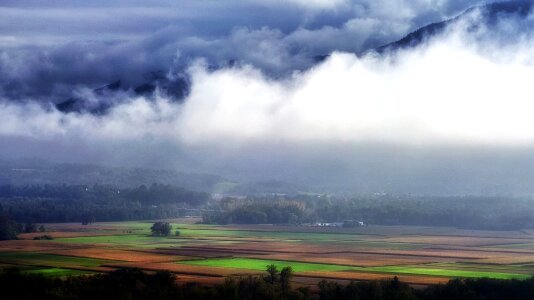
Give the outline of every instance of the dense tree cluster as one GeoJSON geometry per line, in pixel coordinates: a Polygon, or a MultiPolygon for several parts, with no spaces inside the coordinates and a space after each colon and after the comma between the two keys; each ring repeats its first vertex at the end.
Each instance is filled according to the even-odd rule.
{"type": "Polygon", "coordinates": [[[64,279],[56,279],[33,274],[24,274],[12,269],[0,273],[0,288],[2,299],[11,300],[18,299],[131,299],[136,300],[149,299],[153,300],[166,299],[211,300],[215,299],[228,300],[340,300],[348,299],[369,300],[498,300],[506,299],[515,300],[534,300],[534,279],[522,280],[504,280],[478,279],[452,280],[446,284],[432,286],[422,289],[415,289],[397,279],[363,282],[352,282],[347,285],[329,281],[321,281],[316,289],[304,288],[291,288],[290,281],[292,273],[290,268],[284,268],[279,272],[274,266],[268,266],[266,275],[260,277],[252,276],[237,278],[227,278],[223,284],[210,286],[193,283],[178,284],[173,273],[162,271],[149,274],[136,269],[122,269],[106,274],[99,274],[91,276],[77,276],[64,279]]]}
{"type": "Polygon", "coordinates": [[[512,230],[534,228],[534,206],[530,198],[455,196],[446,197],[374,195],[353,197],[318,195],[299,195],[291,196],[275,194],[244,198],[227,198],[211,201],[210,194],[190,191],[169,185],[153,184],[149,186],[142,185],[134,188],[120,188],[109,185],[56,185],[0,186],[0,211],[20,223],[45,222],[81,222],[88,224],[97,221],[114,221],[148,219],[166,219],[192,214],[199,215],[199,208],[204,210],[204,222],[218,224],[294,224],[320,222],[333,222],[362,221],[367,224],[392,225],[445,226],[475,229],[498,230],[512,230]]]}
{"type": "Polygon", "coordinates": [[[462,197],[398,196],[381,195],[377,196],[361,196],[352,198],[344,197],[331,197],[323,195],[298,195],[288,199],[284,196],[276,198],[270,197],[239,199],[223,199],[218,204],[221,211],[204,214],[204,221],[208,223],[226,224],[230,223],[241,224],[279,223],[290,224],[321,222],[340,222],[350,224],[355,228],[360,220],[366,224],[385,225],[446,226],[473,229],[498,230],[513,230],[534,228],[534,209],[533,200],[529,198],[483,197],[466,196],[462,197]]]}
{"type": "Polygon", "coordinates": [[[444,299],[467,300],[500,300],[504,299],[513,300],[534,299],[534,277],[527,280],[508,280],[486,279],[467,279],[463,280],[457,279],[449,281],[448,284],[431,286],[421,292],[419,298],[426,300],[440,300],[444,299]]]}
{"type": "Polygon", "coordinates": [[[302,202],[294,201],[285,201],[281,200],[273,201],[269,200],[261,201],[249,201],[239,204],[234,204],[226,210],[218,212],[205,213],[203,216],[203,222],[207,223],[226,224],[267,224],[296,224],[302,222],[305,216],[305,206],[302,202]]]}
{"type": "Polygon", "coordinates": [[[347,285],[342,285],[338,283],[324,280],[318,283],[320,300],[341,300],[345,299],[380,300],[411,300],[422,299],[417,296],[416,291],[406,284],[399,281],[397,277],[395,277],[391,280],[387,280],[363,282],[352,282],[347,285]]]}
{"type": "Polygon", "coordinates": [[[529,198],[483,197],[468,196],[464,197],[398,196],[375,196],[371,197],[361,197],[345,199],[331,199],[317,198],[304,200],[306,204],[313,212],[311,219],[332,221],[359,220],[369,224],[388,225],[444,226],[474,229],[501,230],[513,230],[529,228],[534,228],[534,209],[533,200],[529,198]]]}
{"type": "Polygon", "coordinates": [[[9,240],[16,239],[20,229],[17,223],[12,220],[7,216],[2,214],[0,214],[0,240],[9,240]]]}
{"type": "Polygon", "coordinates": [[[37,236],[32,239],[34,240],[53,240],[54,238],[52,236],[48,235],[40,235],[42,236],[37,236]]]}
{"type": "Polygon", "coordinates": [[[153,235],[160,236],[166,236],[170,235],[172,229],[172,225],[166,222],[155,222],[151,227],[151,232],[153,235]]]}
{"type": "Polygon", "coordinates": [[[201,207],[207,203],[210,198],[208,193],[195,192],[168,185],[154,184],[148,187],[143,185],[135,188],[119,188],[108,185],[95,185],[91,187],[83,185],[64,185],[0,186],[0,204],[4,212],[18,222],[83,222],[87,224],[97,221],[117,221],[126,220],[171,218],[186,215],[188,208],[196,208],[201,207]]]}
{"type": "Polygon", "coordinates": [[[36,224],[29,222],[24,224],[18,223],[13,220],[8,216],[4,214],[0,214],[0,240],[8,240],[17,239],[17,234],[22,233],[45,232],[45,228],[43,224],[38,226],[36,224]]]}

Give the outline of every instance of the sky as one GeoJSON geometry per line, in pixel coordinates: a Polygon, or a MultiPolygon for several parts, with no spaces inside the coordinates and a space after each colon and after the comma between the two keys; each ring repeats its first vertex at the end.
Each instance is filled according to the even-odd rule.
{"type": "Polygon", "coordinates": [[[489,1],[417,0],[346,0],[138,1],[1,1],[0,11],[0,158],[36,157],[56,161],[167,168],[184,171],[213,173],[244,181],[278,179],[326,190],[345,189],[354,192],[381,192],[441,194],[462,194],[533,193],[529,183],[534,179],[534,124],[531,80],[534,76],[534,14],[501,8],[494,16],[481,8],[462,14],[465,10],[489,1]],[[395,41],[426,25],[459,16],[441,32],[427,36],[420,45],[381,52],[374,49],[395,41]],[[102,113],[58,111],[54,105],[70,98],[82,99],[86,105],[95,107],[104,103],[109,109],[102,113]],[[163,77],[154,95],[139,95],[133,89],[150,81],[155,71],[163,77]],[[165,87],[181,80],[188,83],[185,96],[165,87]],[[120,79],[120,90],[100,92],[94,90],[120,79]]]}

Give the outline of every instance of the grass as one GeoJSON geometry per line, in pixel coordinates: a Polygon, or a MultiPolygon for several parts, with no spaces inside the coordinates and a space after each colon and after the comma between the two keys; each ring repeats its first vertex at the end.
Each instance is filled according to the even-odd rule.
{"type": "Polygon", "coordinates": [[[314,241],[359,241],[364,236],[359,234],[353,234],[321,233],[295,232],[265,231],[239,230],[213,229],[191,229],[191,227],[184,228],[178,228],[183,236],[214,236],[237,237],[243,237],[260,238],[282,240],[291,240],[314,241]]]}
{"type": "Polygon", "coordinates": [[[73,266],[90,267],[96,267],[114,261],[110,260],[97,259],[89,258],[68,256],[49,254],[26,252],[7,252],[5,253],[0,253],[0,262],[8,263],[12,263],[24,265],[39,265],[55,267],[69,267],[73,266]]]}
{"type": "MultiPolygon", "coordinates": [[[[176,247],[193,244],[196,245],[199,243],[197,240],[189,239],[193,236],[188,236],[182,233],[180,229],[181,235],[178,237],[172,235],[165,237],[152,236],[148,234],[127,234],[117,235],[95,236],[86,236],[62,238],[58,238],[53,241],[57,242],[79,244],[106,244],[116,246],[122,246],[131,249],[139,248],[144,249],[150,249],[163,248],[176,247]]],[[[212,240],[203,240],[202,244],[230,244],[235,241],[219,241],[214,239],[212,240]]]]}
{"type": "Polygon", "coordinates": [[[430,268],[414,266],[391,266],[369,267],[356,267],[328,264],[310,263],[302,262],[244,258],[218,258],[212,259],[182,261],[178,263],[201,266],[218,267],[244,269],[248,269],[261,271],[265,270],[267,265],[274,264],[280,269],[287,266],[291,266],[295,272],[320,271],[326,272],[345,271],[356,271],[397,274],[420,275],[448,277],[454,278],[458,277],[465,278],[483,278],[506,279],[525,279],[530,278],[530,275],[504,272],[478,271],[454,269],[430,268]]]}
{"type": "MultiPolygon", "coordinates": [[[[420,249],[425,246],[421,244],[409,243],[388,242],[376,241],[368,241],[356,240],[354,241],[341,241],[338,243],[342,243],[345,245],[350,245],[356,248],[367,249],[365,248],[374,249],[381,249],[402,250],[413,250],[420,249]]],[[[329,243],[329,241],[318,241],[319,244],[329,243]]]]}
{"type": "Polygon", "coordinates": [[[370,271],[384,273],[400,274],[419,275],[439,276],[455,278],[457,277],[468,278],[482,278],[505,279],[526,279],[531,277],[531,275],[512,273],[482,271],[461,270],[434,268],[415,267],[403,266],[386,266],[382,267],[374,267],[364,268],[370,271]]]}
{"type": "MultiPolygon", "coordinates": [[[[260,238],[282,240],[324,241],[360,241],[365,235],[354,233],[350,234],[344,233],[328,233],[306,232],[270,231],[241,230],[229,229],[222,229],[216,225],[196,224],[172,224],[173,230],[179,230],[184,237],[241,237],[260,238]]],[[[150,234],[150,228],[153,222],[118,222],[116,223],[102,223],[108,225],[116,225],[135,231],[135,234],[150,234]]]]}
{"type": "Polygon", "coordinates": [[[75,243],[80,243],[103,244],[129,244],[151,242],[156,241],[160,241],[162,237],[154,237],[145,235],[129,234],[122,235],[114,235],[92,236],[82,236],[78,237],[58,238],[54,240],[58,242],[75,243]]]}
{"type": "Polygon", "coordinates": [[[43,268],[39,269],[35,269],[23,271],[22,273],[29,274],[38,274],[42,275],[46,277],[55,277],[74,276],[85,275],[94,274],[94,272],[79,270],[70,269],[56,268],[43,268]]]}
{"type": "Polygon", "coordinates": [[[524,265],[497,265],[493,264],[473,263],[432,263],[426,265],[432,268],[438,268],[455,269],[475,271],[488,271],[495,272],[493,271],[504,272],[515,272],[527,274],[534,274],[534,266],[524,265]]]}
{"type": "Polygon", "coordinates": [[[485,246],[485,248],[494,248],[513,249],[534,249],[534,243],[528,242],[530,243],[523,243],[511,244],[495,245],[485,246]]]}
{"type": "Polygon", "coordinates": [[[133,248],[140,248],[147,247],[152,248],[173,246],[175,244],[179,243],[179,241],[175,239],[171,239],[166,237],[159,237],[146,235],[132,234],[126,234],[122,235],[96,236],[88,236],[65,238],[59,238],[54,240],[57,242],[87,244],[108,244],[129,246],[133,248]]]}
{"type": "MultiPolygon", "coordinates": [[[[341,248],[356,251],[366,248],[381,250],[386,249],[414,250],[424,246],[418,243],[385,241],[372,235],[331,232],[303,232],[296,228],[296,232],[286,231],[276,231],[276,226],[268,231],[254,230],[255,227],[239,226],[230,227],[211,225],[173,224],[173,232],[177,230],[181,231],[181,236],[158,237],[150,236],[150,228],[154,222],[138,222],[121,222],[99,223],[105,226],[114,226],[118,229],[124,229],[123,233],[115,235],[85,236],[57,238],[52,243],[62,243],[85,244],[95,248],[110,247],[129,249],[149,250],[159,248],[181,247],[187,245],[204,246],[237,243],[237,249],[257,248],[259,243],[249,244],[257,241],[262,242],[280,241],[293,244],[296,250],[300,245],[320,246],[324,250],[341,248]]],[[[473,278],[520,279],[529,278],[530,271],[534,270],[534,265],[498,265],[469,262],[460,262],[432,263],[416,265],[401,265],[397,262],[391,266],[357,267],[323,263],[245,258],[210,258],[202,260],[195,260],[191,257],[177,263],[210,267],[218,267],[264,271],[267,265],[274,264],[280,269],[286,266],[291,266],[295,272],[328,272],[345,271],[388,274],[424,276],[473,278]]],[[[85,271],[70,270],[79,267],[96,267],[114,261],[108,260],[24,252],[11,252],[9,253],[0,253],[0,268],[3,263],[20,265],[23,272],[41,273],[47,276],[59,276],[76,275],[85,271]]],[[[499,248],[516,248],[532,246],[534,243],[505,245],[499,248]]]]}
{"type": "Polygon", "coordinates": [[[184,261],[180,261],[179,264],[185,264],[201,266],[233,268],[256,270],[261,271],[265,270],[268,265],[275,264],[280,270],[284,267],[291,266],[294,272],[321,271],[338,271],[350,269],[351,267],[337,265],[310,263],[291,261],[270,260],[264,259],[240,258],[217,258],[215,259],[196,260],[184,261]]]}

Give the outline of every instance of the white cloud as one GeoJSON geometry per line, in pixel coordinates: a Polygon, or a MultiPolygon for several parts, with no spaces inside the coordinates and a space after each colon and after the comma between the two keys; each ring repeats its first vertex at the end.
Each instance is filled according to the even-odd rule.
{"type": "MultiPolygon", "coordinates": [[[[534,145],[534,124],[531,80],[534,76],[534,40],[530,34],[524,34],[505,46],[500,38],[495,42],[487,37],[488,32],[481,28],[478,33],[466,34],[465,25],[460,23],[457,27],[417,49],[409,49],[390,55],[369,54],[362,57],[349,53],[335,52],[323,63],[307,71],[295,73],[288,78],[272,79],[251,65],[237,66],[210,72],[201,61],[190,68],[192,90],[183,105],[161,97],[151,101],[139,96],[119,103],[107,115],[65,114],[33,104],[2,104],[0,111],[0,135],[50,139],[75,137],[91,141],[153,139],[191,145],[245,144],[259,142],[282,141],[294,143],[356,143],[375,142],[411,145],[441,145],[445,144],[472,145],[534,145]]],[[[266,30],[258,37],[259,42],[276,33],[266,30]]],[[[236,38],[248,32],[236,32],[236,38]]]]}
{"type": "MultiPolygon", "coordinates": [[[[275,178],[320,183],[334,182],[336,188],[344,182],[372,191],[398,187],[401,192],[474,192],[526,190],[533,178],[534,123],[531,80],[534,74],[534,19],[510,17],[489,29],[472,26],[468,35],[463,24],[417,49],[408,49],[393,55],[357,55],[352,54],[397,39],[418,26],[450,16],[478,1],[442,0],[367,0],[331,2],[225,1],[181,1],[179,10],[157,8],[141,19],[136,18],[142,11],[135,8],[122,11],[123,18],[110,18],[105,2],[92,2],[86,16],[70,28],[68,10],[78,9],[77,3],[65,9],[65,13],[32,9],[32,20],[22,22],[26,10],[0,9],[0,24],[7,24],[0,32],[0,78],[0,157],[35,156],[52,160],[173,168],[215,173],[248,180],[275,178]],[[125,89],[144,83],[143,75],[149,71],[171,69],[181,74],[183,67],[200,57],[207,61],[193,64],[188,73],[193,84],[191,94],[182,102],[175,102],[162,95],[149,99],[125,91],[93,96],[93,88],[121,79],[125,89]],[[77,95],[95,108],[103,103],[113,105],[105,115],[62,113],[42,103],[49,101],[61,101],[77,95]],[[332,55],[322,63],[308,70],[316,54],[328,54],[332,55]],[[207,65],[228,66],[229,59],[237,59],[235,66],[215,70],[207,65]],[[99,24],[91,21],[93,13],[99,24]]],[[[119,10],[131,2],[125,1],[112,6],[119,10]]]]}
{"type": "Polygon", "coordinates": [[[393,57],[382,57],[371,55],[359,58],[353,54],[335,53],[321,65],[285,80],[275,80],[265,77],[261,71],[249,66],[231,68],[210,72],[201,63],[191,69],[193,85],[192,92],[183,105],[173,103],[161,98],[153,102],[138,97],[115,107],[110,114],[101,117],[75,114],[63,114],[53,110],[45,110],[35,105],[4,104],[0,112],[1,134],[29,136],[40,138],[64,136],[84,136],[89,139],[136,139],[148,136],[154,138],[194,144],[246,143],[259,141],[282,140],[293,142],[384,142],[398,144],[534,144],[534,124],[531,80],[534,76],[533,56],[530,43],[500,54],[503,59],[495,60],[499,53],[481,54],[477,48],[468,46],[454,35],[444,40],[438,40],[418,51],[407,51],[393,57]]]}
{"type": "Polygon", "coordinates": [[[276,81],[265,78],[261,72],[250,67],[227,69],[210,73],[198,67],[193,70],[193,90],[183,109],[183,114],[179,120],[183,138],[194,143],[208,143],[221,140],[240,142],[259,139],[282,139],[290,141],[348,141],[357,142],[374,141],[413,144],[465,143],[470,144],[534,144],[534,120],[531,116],[534,106],[530,81],[534,74],[532,43],[526,42],[512,49],[501,50],[494,48],[490,51],[468,45],[470,41],[452,33],[448,38],[435,41],[423,49],[404,51],[393,57],[382,57],[371,55],[359,58],[352,54],[335,53],[324,63],[306,72],[297,74],[288,80],[276,81]]]}

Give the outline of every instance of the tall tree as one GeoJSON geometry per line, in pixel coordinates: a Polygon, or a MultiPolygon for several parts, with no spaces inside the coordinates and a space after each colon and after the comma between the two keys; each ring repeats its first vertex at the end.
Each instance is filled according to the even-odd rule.
{"type": "Polygon", "coordinates": [[[153,224],[151,228],[151,231],[153,235],[162,236],[166,236],[170,235],[172,229],[172,225],[166,222],[157,222],[153,224]]]}
{"type": "Polygon", "coordinates": [[[17,223],[13,221],[8,217],[0,214],[0,240],[6,240],[17,239],[18,229],[17,223]]]}
{"type": "Polygon", "coordinates": [[[267,276],[265,277],[265,281],[266,281],[271,284],[275,284],[277,281],[279,276],[279,272],[276,265],[272,264],[271,264],[266,267],[267,276]]]}
{"type": "Polygon", "coordinates": [[[293,276],[293,270],[291,266],[289,266],[282,268],[282,270],[280,272],[280,284],[281,288],[284,293],[288,292],[290,289],[290,282],[293,276]]]}

